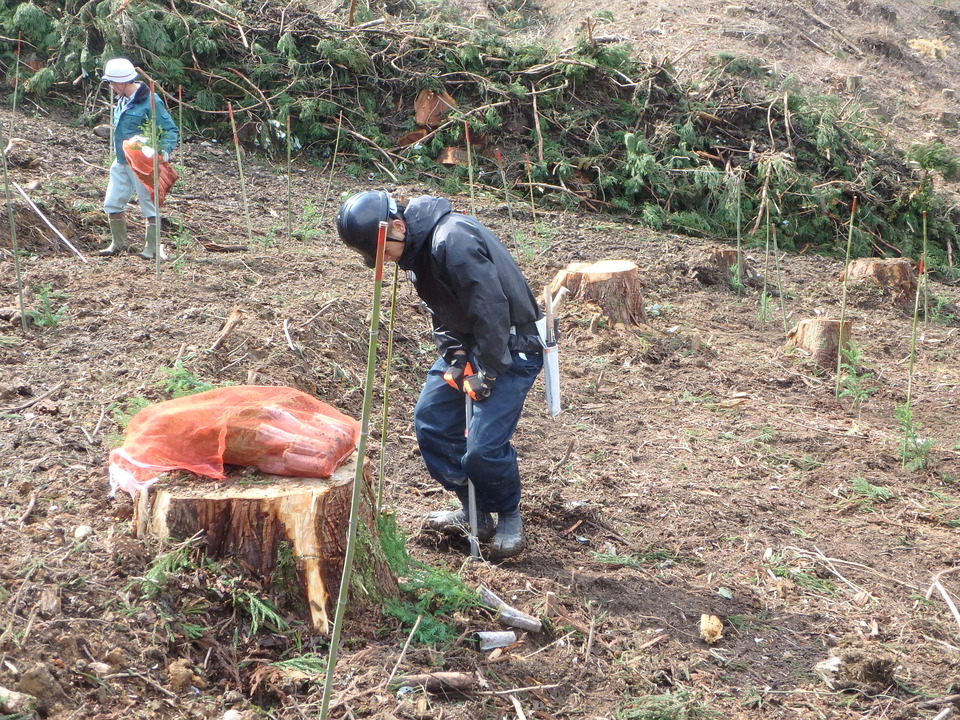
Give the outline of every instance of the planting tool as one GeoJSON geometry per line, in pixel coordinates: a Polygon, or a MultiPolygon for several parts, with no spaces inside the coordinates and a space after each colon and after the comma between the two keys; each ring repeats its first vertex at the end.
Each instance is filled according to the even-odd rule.
{"type": "Polygon", "coordinates": [[[569,291],[562,286],[555,296],[551,295],[550,286],[545,286],[544,293],[545,316],[542,320],[543,326],[541,337],[544,347],[543,353],[547,410],[551,417],[556,417],[561,409],[560,394],[559,371],[558,320],[556,315],[563,297],[569,291]]]}
{"type": "MultiPolygon", "coordinates": [[[[479,528],[478,513],[476,499],[476,493],[474,483],[468,478],[467,486],[468,490],[468,505],[467,512],[470,526],[469,539],[471,553],[471,557],[476,560],[480,559],[480,555],[478,535],[479,528]]],[[[472,419],[473,411],[473,399],[467,394],[465,394],[465,437],[469,436],[469,427],[472,419]]]]}

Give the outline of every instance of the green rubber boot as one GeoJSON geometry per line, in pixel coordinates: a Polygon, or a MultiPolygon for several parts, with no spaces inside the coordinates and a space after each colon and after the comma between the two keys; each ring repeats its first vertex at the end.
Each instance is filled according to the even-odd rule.
{"type": "Polygon", "coordinates": [[[127,228],[125,218],[119,219],[111,219],[109,222],[111,237],[111,242],[109,246],[99,251],[99,256],[113,256],[121,253],[126,249],[127,241],[127,228]]]}
{"type": "Polygon", "coordinates": [[[145,235],[145,245],[143,251],[139,254],[142,259],[155,259],[157,251],[158,229],[157,219],[154,217],[147,220],[145,235]]]}

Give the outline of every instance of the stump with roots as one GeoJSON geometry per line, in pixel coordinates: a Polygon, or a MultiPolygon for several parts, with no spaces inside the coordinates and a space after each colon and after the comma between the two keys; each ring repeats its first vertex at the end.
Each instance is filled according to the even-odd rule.
{"type": "Polygon", "coordinates": [[[720,273],[722,281],[726,284],[735,287],[737,282],[742,285],[756,285],[759,279],[750,262],[742,251],[731,248],[715,248],[712,252],[712,260],[716,265],[720,273]]]}
{"type": "Polygon", "coordinates": [[[564,287],[570,292],[572,299],[595,304],[611,322],[632,325],[647,324],[638,269],[634,262],[610,260],[593,263],[572,263],[556,275],[550,286],[551,295],[555,295],[560,288],[564,287]]]}
{"type": "Polygon", "coordinates": [[[854,259],[849,263],[846,275],[846,280],[863,282],[870,281],[879,286],[885,294],[893,298],[896,303],[903,305],[911,305],[916,289],[916,273],[913,261],[907,258],[889,258],[885,259],[867,258],[854,259]]]}
{"type": "Polygon", "coordinates": [[[801,348],[809,353],[814,361],[822,367],[827,368],[836,367],[840,347],[849,348],[851,341],[851,322],[846,320],[841,324],[839,320],[832,320],[824,318],[814,318],[800,321],[787,335],[787,348],[801,348]]]}
{"type": "MultiPolygon", "coordinates": [[[[216,481],[191,476],[188,481],[138,493],[135,504],[134,525],[138,534],[162,538],[185,539],[201,534],[206,554],[214,558],[231,558],[269,587],[285,557],[292,557],[314,628],[328,633],[343,571],[356,458],[339,467],[330,479],[281,477],[248,471],[239,479],[216,481]]],[[[354,577],[363,576],[364,599],[353,590],[352,599],[375,601],[396,596],[398,587],[382,555],[373,509],[369,466],[365,466],[362,510],[360,514],[354,577]]]]}

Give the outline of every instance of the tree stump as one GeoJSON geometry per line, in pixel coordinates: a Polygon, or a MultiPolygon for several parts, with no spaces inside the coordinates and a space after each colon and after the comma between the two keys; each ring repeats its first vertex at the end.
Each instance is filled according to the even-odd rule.
{"type": "MultiPolygon", "coordinates": [[[[314,628],[328,633],[343,571],[353,483],[356,467],[355,457],[337,469],[330,479],[283,477],[247,470],[239,477],[220,482],[192,475],[173,476],[171,483],[159,489],[138,492],[133,523],[139,534],[162,538],[187,539],[199,533],[204,537],[206,554],[214,558],[231,558],[270,587],[284,561],[292,557],[314,628]]],[[[373,601],[397,595],[396,584],[382,555],[372,509],[369,465],[364,470],[365,497],[361,503],[359,544],[355,559],[355,575],[364,577],[364,591],[373,601]]]]}
{"type": "Polygon", "coordinates": [[[885,295],[889,295],[896,302],[902,305],[908,305],[912,303],[916,287],[916,274],[913,261],[907,258],[891,258],[885,259],[862,258],[853,260],[849,264],[846,276],[847,281],[871,281],[880,286],[885,295]]]}
{"type": "Polygon", "coordinates": [[[842,331],[840,321],[823,318],[814,318],[800,321],[787,335],[787,348],[796,347],[809,352],[813,360],[823,368],[836,367],[839,349],[841,345],[848,347],[851,340],[851,322],[844,320],[842,331]]]}
{"type": "Polygon", "coordinates": [[[712,260],[717,266],[725,283],[731,286],[736,286],[735,279],[742,285],[753,285],[757,283],[758,277],[744,253],[732,248],[715,248],[712,253],[712,260]]]}
{"type": "Polygon", "coordinates": [[[610,260],[593,263],[573,263],[557,274],[551,284],[551,295],[555,295],[561,287],[566,287],[574,300],[591,302],[599,306],[604,315],[613,323],[622,323],[632,325],[647,324],[638,269],[634,263],[627,261],[610,260]]]}

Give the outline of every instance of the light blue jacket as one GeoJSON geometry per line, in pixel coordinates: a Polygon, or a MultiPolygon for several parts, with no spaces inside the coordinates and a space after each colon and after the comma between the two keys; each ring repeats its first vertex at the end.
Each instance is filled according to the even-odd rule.
{"type": "MultiPolygon", "coordinates": [[[[114,148],[117,161],[121,164],[127,164],[122,145],[123,141],[142,133],[141,127],[151,114],[150,90],[145,84],[140,83],[130,101],[121,106],[119,99],[113,113],[114,139],[114,148]]],[[[160,145],[160,152],[171,153],[176,146],[179,136],[179,130],[159,96],[154,93],[158,130],[161,134],[160,145]]]]}

